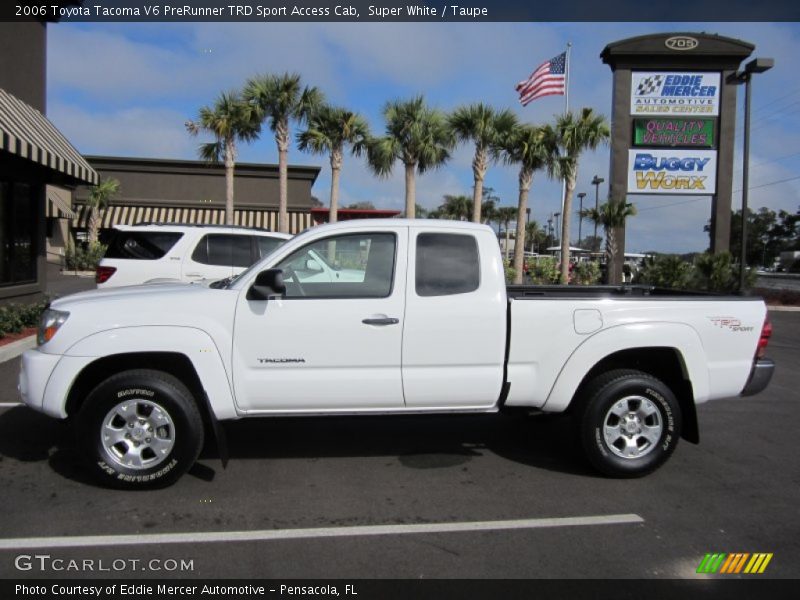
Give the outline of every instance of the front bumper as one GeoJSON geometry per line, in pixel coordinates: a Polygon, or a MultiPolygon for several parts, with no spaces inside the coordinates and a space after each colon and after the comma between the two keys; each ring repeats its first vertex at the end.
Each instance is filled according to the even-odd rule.
{"type": "Polygon", "coordinates": [[[771,359],[763,358],[756,361],[753,366],[747,383],[741,393],[741,396],[751,396],[757,394],[765,389],[768,385],[773,375],[775,367],[775,363],[771,359]]]}
{"type": "Polygon", "coordinates": [[[21,360],[21,368],[18,381],[18,390],[22,400],[29,407],[40,412],[44,412],[44,401],[47,384],[61,357],[57,355],[44,353],[35,348],[23,353],[21,360]]]}

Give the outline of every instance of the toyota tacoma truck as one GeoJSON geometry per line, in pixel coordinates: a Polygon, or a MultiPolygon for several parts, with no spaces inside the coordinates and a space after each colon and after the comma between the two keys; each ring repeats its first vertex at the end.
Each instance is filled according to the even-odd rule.
{"type": "Polygon", "coordinates": [[[156,284],[77,293],[54,301],[42,315],[37,347],[23,354],[18,388],[27,406],[56,418],[74,420],[78,439],[91,470],[109,485],[126,488],[156,487],[175,482],[196,460],[206,439],[214,436],[224,452],[222,420],[256,417],[447,413],[568,412],[574,417],[580,445],[593,466],[607,476],[634,477],[650,473],[668,460],[680,438],[699,442],[696,405],[709,400],[755,394],[768,386],[775,364],[763,356],[771,330],[762,299],[669,291],[640,286],[507,286],[496,234],[487,226],[457,222],[390,219],[348,222],[316,227],[292,239],[238,276],[209,284],[156,284]]]}

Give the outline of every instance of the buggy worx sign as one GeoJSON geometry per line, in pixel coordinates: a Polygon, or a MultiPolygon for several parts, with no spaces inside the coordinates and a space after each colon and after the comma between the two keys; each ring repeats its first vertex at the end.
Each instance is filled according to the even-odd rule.
{"type": "Polygon", "coordinates": [[[708,150],[670,150],[643,149],[641,150],[629,150],[628,192],[643,194],[713,194],[716,190],[717,152],[708,150]]]}

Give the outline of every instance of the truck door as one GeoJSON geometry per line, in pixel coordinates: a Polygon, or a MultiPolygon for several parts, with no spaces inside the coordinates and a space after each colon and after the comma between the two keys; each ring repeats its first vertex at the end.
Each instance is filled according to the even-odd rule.
{"type": "Polygon", "coordinates": [[[497,402],[502,387],[505,352],[507,306],[504,276],[498,256],[481,256],[475,231],[453,229],[449,232],[435,232],[421,228],[410,228],[409,274],[406,295],[406,309],[403,339],[403,381],[406,406],[410,408],[474,408],[492,406],[497,402]]]}
{"type": "Polygon", "coordinates": [[[234,386],[239,407],[246,410],[279,412],[402,408],[401,352],[406,273],[407,227],[387,228],[383,227],[313,240],[274,265],[284,271],[286,298],[257,301],[246,300],[246,289],[241,292],[235,319],[233,353],[234,386]]]}

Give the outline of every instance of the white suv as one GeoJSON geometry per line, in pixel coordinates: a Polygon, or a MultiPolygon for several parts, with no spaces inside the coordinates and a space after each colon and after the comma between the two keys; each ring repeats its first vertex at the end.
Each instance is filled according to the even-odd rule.
{"type": "Polygon", "coordinates": [[[157,224],[142,224],[130,226],[118,225],[108,241],[108,249],[96,269],[97,287],[101,289],[160,281],[186,281],[217,280],[232,277],[277,248],[292,236],[259,229],[225,226],[204,226],[157,224]]]}

